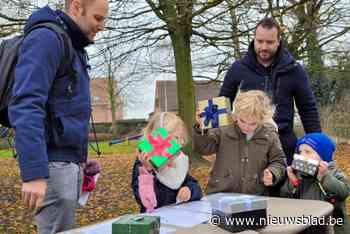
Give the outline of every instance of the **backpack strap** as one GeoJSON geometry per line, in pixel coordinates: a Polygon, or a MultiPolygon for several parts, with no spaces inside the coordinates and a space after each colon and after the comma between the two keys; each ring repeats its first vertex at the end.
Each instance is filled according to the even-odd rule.
{"type": "Polygon", "coordinates": [[[47,28],[57,33],[64,46],[64,55],[61,59],[60,65],[56,73],[56,78],[60,78],[67,75],[74,80],[76,79],[76,72],[73,66],[73,62],[74,60],[75,54],[72,42],[70,37],[63,27],[60,23],[50,22],[42,22],[37,24],[36,24],[29,29],[25,34],[24,36],[28,35],[31,32],[36,29],[41,28],[47,28]]]}

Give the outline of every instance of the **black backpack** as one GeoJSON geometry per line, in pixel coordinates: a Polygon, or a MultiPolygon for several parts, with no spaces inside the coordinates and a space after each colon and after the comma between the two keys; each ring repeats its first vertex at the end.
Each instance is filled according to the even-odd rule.
{"type": "Polygon", "coordinates": [[[17,63],[19,49],[25,36],[35,29],[44,27],[52,30],[56,32],[60,39],[63,41],[65,50],[64,55],[61,59],[60,65],[56,75],[55,79],[67,75],[73,79],[75,76],[75,71],[73,68],[74,51],[72,43],[70,38],[66,31],[59,24],[52,22],[42,22],[37,24],[32,27],[23,35],[17,36],[3,41],[0,45],[0,113],[0,124],[7,127],[11,127],[8,116],[8,106],[12,96],[12,89],[14,82],[14,77],[15,67],[17,63]]]}

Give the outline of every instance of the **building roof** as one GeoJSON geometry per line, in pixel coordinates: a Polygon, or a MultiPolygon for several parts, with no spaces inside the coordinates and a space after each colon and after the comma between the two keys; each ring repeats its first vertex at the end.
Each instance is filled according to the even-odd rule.
{"type": "MultiPolygon", "coordinates": [[[[173,112],[178,110],[177,99],[177,89],[175,80],[156,80],[155,107],[155,111],[168,111],[173,112]]],[[[195,88],[195,98],[196,104],[200,100],[205,100],[214,97],[218,96],[221,85],[222,83],[205,80],[197,80],[194,82],[195,88]]]]}

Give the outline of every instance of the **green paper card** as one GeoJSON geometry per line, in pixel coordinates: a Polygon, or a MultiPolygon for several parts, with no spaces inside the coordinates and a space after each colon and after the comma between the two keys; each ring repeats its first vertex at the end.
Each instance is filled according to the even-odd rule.
{"type": "Polygon", "coordinates": [[[150,134],[142,138],[138,144],[138,148],[143,152],[150,154],[149,160],[154,169],[158,170],[168,164],[173,158],[177,156],[178,153],[181,149],[181,145],[177,143],[175,139],[172,138],[164,128],[158,128],[150,134]]]}

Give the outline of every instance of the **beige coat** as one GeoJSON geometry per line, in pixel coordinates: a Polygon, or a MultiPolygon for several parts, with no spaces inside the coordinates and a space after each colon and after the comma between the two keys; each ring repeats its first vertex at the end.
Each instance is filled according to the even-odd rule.
{"type": "Polygon", "coordinates": [[[200,129],[195,128],[194,133],[194,143],[195,151],[203,155],[207,155],[216,153],[216,159],[209,177],[207,193],[222,192],[232,192],[262,195],[267,195],[267,190],[262,181],[264,168],[269,168],[274,176],[273,184],[275,185],[285,178],[285,156],[281,146],[277,132],[270,127],[263,126],[258,129],[251,140],[247,141],[246,135],[241,132],[238,126],[235,124],[216,129],[212,129],[202,136],[200,129]]]}

